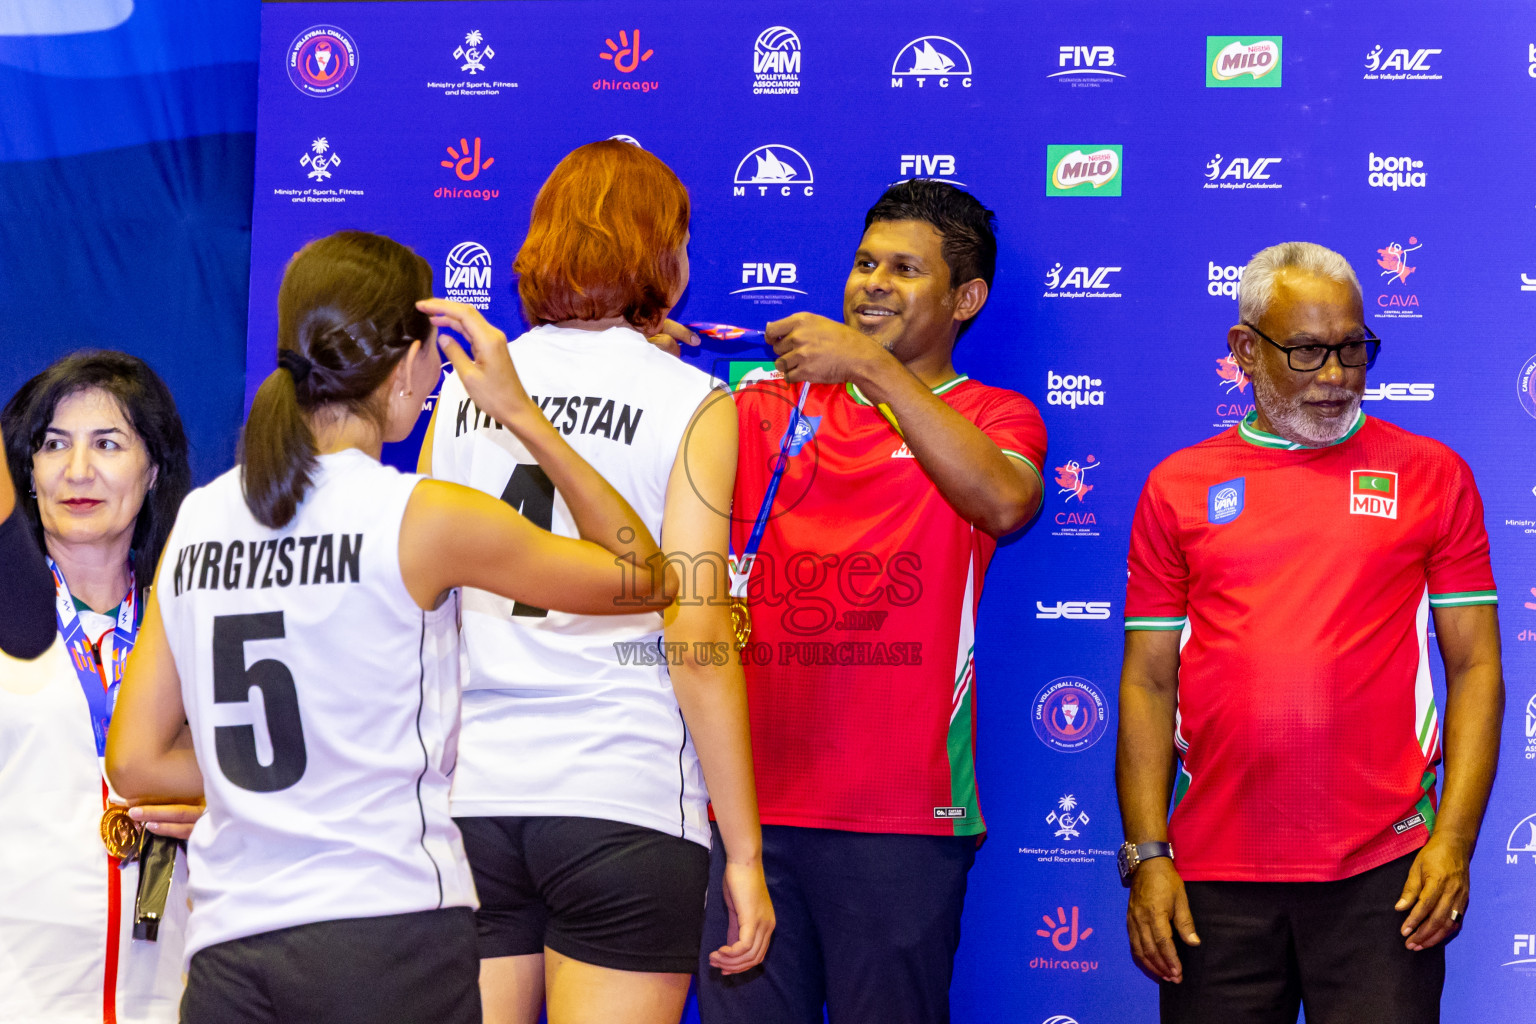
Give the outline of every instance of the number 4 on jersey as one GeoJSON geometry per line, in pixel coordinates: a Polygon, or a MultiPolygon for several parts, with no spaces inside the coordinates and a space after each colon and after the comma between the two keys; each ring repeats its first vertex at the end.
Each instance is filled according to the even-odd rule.
{"type": "MultiPolygon", "coordinates": [[[[543,469],[536,464],[517,464],[500,498],[535,525],[546,531],[550,531],[552,526],[555,490],[554,486],[543,469]]],[[[548,615],[548,610],[517,602],[511,615],[543,618],[548,615]]]]}

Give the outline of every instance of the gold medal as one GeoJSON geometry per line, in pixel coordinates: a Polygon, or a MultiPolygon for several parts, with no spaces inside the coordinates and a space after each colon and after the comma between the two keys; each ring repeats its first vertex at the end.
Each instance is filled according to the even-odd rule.
{"type": "Polygon", "coordinates": [[[751,621],[748,606],[746,600],[742,598],[732,598],[730,607],[732,624],[739,650],[744,649],[749,640],[751,632],[751,621]]]}
{"type": "Polygon", "coordinates": [[[143,826],[131,818],[126,808],[119,805],[109,805],[102,815],[100,826],[100,836],[109,855],[120,860],[127,859],[137,855],[143,826]]]}

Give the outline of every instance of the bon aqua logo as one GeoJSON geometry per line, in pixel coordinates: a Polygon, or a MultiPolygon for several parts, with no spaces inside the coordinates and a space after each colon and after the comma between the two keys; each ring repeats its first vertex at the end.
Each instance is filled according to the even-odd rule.
{"type": "Polygon", "coordinates": [[[1118,197],[1122,195],[1122,145],[1083,146],[1081,145],[1047,145],[1047,173],[1046,196],[1091,196],[1118,197]]]}

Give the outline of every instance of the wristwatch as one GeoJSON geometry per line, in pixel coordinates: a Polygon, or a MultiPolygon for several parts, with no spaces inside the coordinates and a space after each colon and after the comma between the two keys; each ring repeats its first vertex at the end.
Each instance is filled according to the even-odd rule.
{"type": "Polygon", "coordinates": [[[1147,860],[1165,857],[1171,860],[1175,857],[1172,846],[1169,842],[1150,842],[1138,844],[1126,842],[1119,849],[1117,859],[1122,885],[1128,888],[1131,883],[1131,877],[1139,865],[1147,860]]]}

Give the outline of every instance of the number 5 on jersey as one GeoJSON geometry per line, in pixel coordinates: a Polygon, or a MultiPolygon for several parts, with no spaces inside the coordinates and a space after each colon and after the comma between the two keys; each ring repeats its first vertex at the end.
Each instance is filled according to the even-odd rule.
{"type": "Polygon", "coordinates": [[[258,757],[254,725],[220,725],[213,729],[218,763],[225,776],[238,787],[255,792],[275,792],[291,787],[303,777],[307,761],[296,689],[292,674],[286,664],[269,657],[246,667],[245,643],[261,640],[282,639],[285,635],[282,611],[262,613],[214,616],[212,640],[214,703],[250,704],[252,688],[260,690],[272,752],[270,764],[262,765],[258,757]]]}

